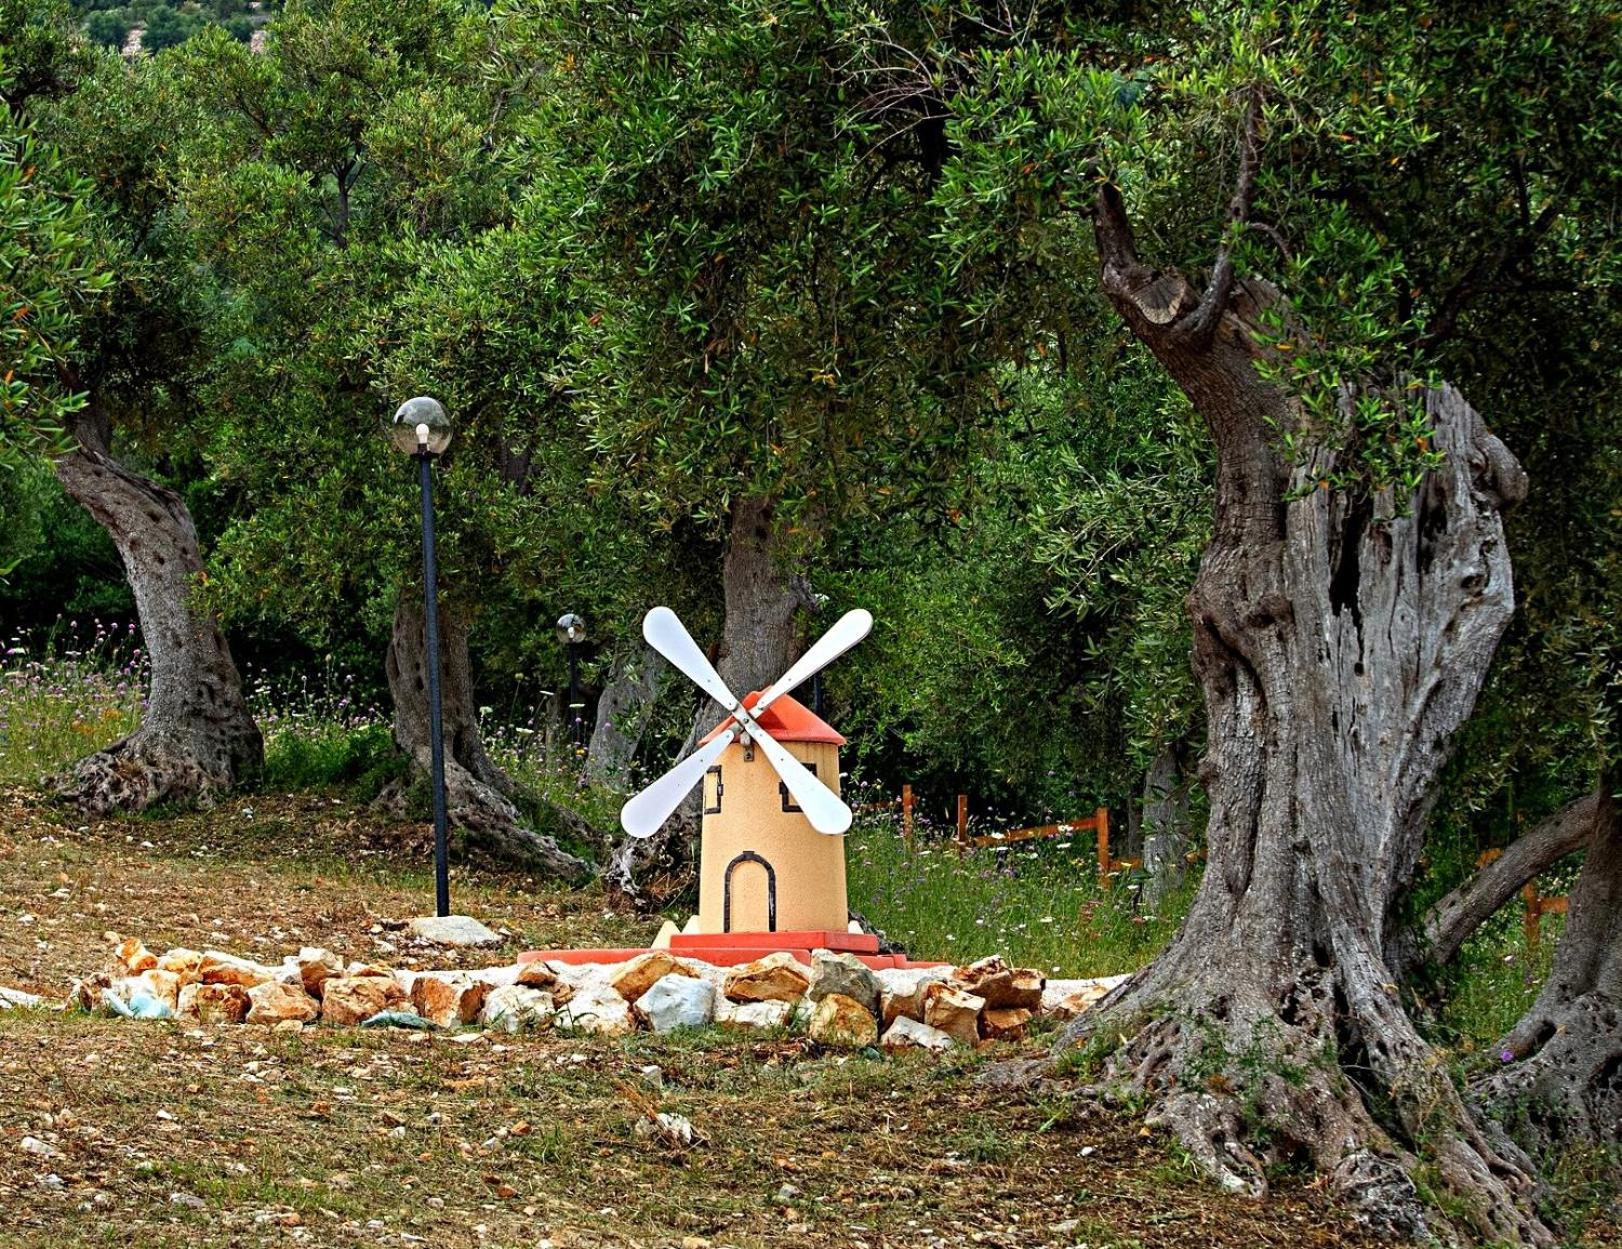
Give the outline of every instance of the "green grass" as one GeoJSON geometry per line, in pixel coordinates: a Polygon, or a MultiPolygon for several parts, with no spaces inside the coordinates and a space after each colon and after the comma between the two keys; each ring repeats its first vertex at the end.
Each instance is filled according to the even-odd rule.
{"type": "Polygon", "coordinates": [[[1506,906],[1471,937],[1444,976],[1440,986],[1442,998],[1438,1016],[1440,1038],[1463,1057],[1491,1051],[1496,1042],[1509,1032],[1535,999],[1547,977],[1564,925],[1564,916],[1551,914],[1543,918],[1540,944],[1535,951],[1529,947],[1523,929],[1524,910],[1518,900],[1506,906]]]}
{"type": "Polygon", "coordinates": [[[1141,906],[1129,879],[1118,879],[1109,890],[1099,888],[1089,838],[1020,843],[1005,850],[982,849],[960,856],[949,838],[921,827],[912,850],[905,845],[893,814],[861,816],[848,838],[848,862],[850,906],[914,956],[962,962],[998,953],[1019,965],[1038,967],[1050,976],[1080,977],[1124,973],[1146,964],[1170,938],[1187,907],[1193,883],[1153,913],[1141,906]]]}
{"type": "Polygon", "coordinates": [[[0,650],[0,784],[31,784],[131,732],[139,721],[145,673],[145,659],[129,632],[93,620],[85,630],[76,622],[39,638],[12,637],[0,650]]]}

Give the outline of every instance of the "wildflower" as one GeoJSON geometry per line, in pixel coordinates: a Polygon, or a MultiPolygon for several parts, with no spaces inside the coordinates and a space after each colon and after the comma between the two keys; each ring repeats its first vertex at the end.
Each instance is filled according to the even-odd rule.
{"type": "Polygon", "coordinates": [[[1502,1062],[1507,1064],[1513,1062],[1515,1058],[1513,1051],[1506,1049],[1501,1051],[1499,1056],[1502,1062]]]}

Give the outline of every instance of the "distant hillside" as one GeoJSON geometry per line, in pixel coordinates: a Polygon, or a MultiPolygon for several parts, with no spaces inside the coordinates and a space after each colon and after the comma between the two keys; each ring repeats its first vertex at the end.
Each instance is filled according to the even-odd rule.
{"type": "Polygon", "coordinates": [[[237,39],[248,43],[280,7],[281,0],[101,0],[72,0],[72,7],[82,15],[86,34],[94,41],[123,51],[127,55],[157,51],[180,44],[209,25],[219,25],[237,39]]]}

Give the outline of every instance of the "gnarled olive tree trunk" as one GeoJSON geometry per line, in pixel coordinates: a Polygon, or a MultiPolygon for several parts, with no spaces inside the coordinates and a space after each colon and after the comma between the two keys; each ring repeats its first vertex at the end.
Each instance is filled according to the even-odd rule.
{"type": "Polygon", "coordinates": [[[89,408],[74,421],[79,447],[56,462],[56,473],[65,490],[107,531],[120,553],[133,594],[151,671],[146,707],[134,733],[76,763],[67,774],[53,779],[52,788],[90,812],[139,811],[160,802],[212,802],[219,794],[256,775],[263,764],[263,739],[247,708],[240,677],[217,621],[197,604],[194,596],[203,567],[193,520],[179,494],[124,467],[108,452],[106,428],[89,408]]]}
{"type": "Polygon", "coordinates": [[[1469,715],[1514,604],[1500,510],[1524,495],[1524,474],[1459,393],[1442,387],[1426,399],[1442,464],[1408,500],[1311,488],[1335,469],[1334,449],[1295,469],[1278,454],[1274,431],[1303,428],[1289,395],[1257,374],[1259,317],[1276,293],[1259,283],[1236,282],[1221,262],[1202,298],[1179,274],[1153,271],[1139,261],[1119,194],[1106,186],[1094,211],[1105,294],[1190,397],[1209,428],[1219,458],[1214,532],[1189,601],[1209,739],[1200,774],[1209,795],[1208,866],[1184,927],[1164,954],[1068,1031],[1065,1039],[1128,1037],[1105,1061],[1102,1089],[1148,1097],[1150,1122],[1166,1126],[1226,1188],[1260,1195],[1269,1160],[1304,1156],[1330,1175],[1366,1224],[1394,1237],[1450,1236],[1444,1217],[1420,1199],[1412,1176],[1420,1166],[1473,1236],[1516,1244],[1551,1239],[1532,1207],[1532,1180],[1525,1159],[1493,1144],[1405,1010],[1388,961],[1397,903],[1414,876],[1425,820],[1452,735],[1469,715]]]}
{"type": "Polygon", "coordinates": [[[1182,742],[1174,742],[1163,747],[1157,753],[1145,778],[1141,818],[1141,855],[1145,879],[1142,896],[1145,904],[1152,909],[1184,881],[1194,832],[1189,807],[1189,779],[1185,774],[1185,748],[1182,742]]]}
{"type": "Polygon", "coordinates": [[[1500,1046],[1510,1060],[1476,1092],[1517,1142],[1548,1159],[1569,1146],[1622,1147],[1622,812],[1614,797],[1614,778],[1606,778],[1592,804],[1592,833],[1579,879],[1569,896],[1568,916],[1549,977],[1535,1003],[1500,1046]]]}
{"type": "Polygon", "coordinates": [[[623,781],[628,775],[667,674],[668,665],[657,651],[640,640],[616,659],[610,678],[599,699],[596,720],[588,748],[586,768],[588,775],[599,781],[623,781]]]}
{"type": "MultiPolygon", "coordinates": [[[[738,698],[779,678],[800,652],[795,616],[800,609],[816,609],[805,583],[785,566],[782,532],[775,519],[773,502],[759,498],[739,498],[731,508],[723,572],[725,616],[722,641],[711,661],[738,698]]],[[[641,900],[640,878],[660,864],[670,868],[687,855],[699,832],[697,790],[657,835],[643,840],[626,838],[614,852],[604,880],[632,900],[641,900]]],[[[723,708],[706,698],[702,702],[682,751],[683,756],[726,714],[723,708]]]]}
{"type": "MultiPolygon", "coordinates": [[[[591,873],[588,863],[560,849],[555,840],[526,827],[511,799],[512,782],[488,755],[481,738],[468,646],[468,615],[453,605],[444,605],[440,618],[441,684],[447,811],[450,822],[463,831],[469,850],[573,881],[583,880],[591,873]]],[[[396,745],[411,759],[416,774],[428,775],[431,761],[424,611],[422,604],[410,595],[401,595],[385,663],[394,712],[393,728],[396,745]]],[[[403,814],[404,785],[387,789],[378,802],[403,814]]]]}

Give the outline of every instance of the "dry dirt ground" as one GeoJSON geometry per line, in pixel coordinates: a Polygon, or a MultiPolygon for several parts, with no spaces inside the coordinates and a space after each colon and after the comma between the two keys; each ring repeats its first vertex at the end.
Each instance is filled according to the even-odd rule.
{"type": "MultiPolygon", "coordinates": [[[[1137,1123],[1061,1097],[1010,1100],[973,1082],[983,1063],[1017,1051],[902,1060],[819,1054],[798,1040],[747,1041],[711,1033],[682,1039],[448,1035],[311,1028],[295,1036],[252,1027],[195,1028],[34,1010],[0,1012],[0,1246],[610,1246],[753,1247],[1052,1246],[1347,1247],[1365,1244],[1320,1190],[1285,1176],[1264,1205],[1219,1196],[1137,1123]],[[649,1107],[687,1116],[705,1139],[683,1151],[637,1139],[631,1128],[649,1107]]],[[[203,815],[85,824],[23,792],[0,793],[0,984],[63,998],[71,980],[104,964],[108,932],[140,936],[152,947],[215,947],[274,961],[305,943],[394,964],[392,923],[421,911],[431,895],[423,829],[381,823],[343,801],[317,796],[255,796],[203,815]]],[[[456,904],[512,934],[507,953],[535,945],[640,943],[653,925],[607,906],[600,892],[563,893],[514,876],[458,875],[456,904]]]]}

